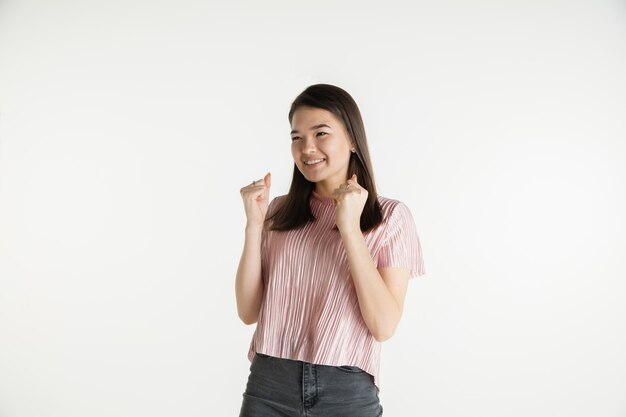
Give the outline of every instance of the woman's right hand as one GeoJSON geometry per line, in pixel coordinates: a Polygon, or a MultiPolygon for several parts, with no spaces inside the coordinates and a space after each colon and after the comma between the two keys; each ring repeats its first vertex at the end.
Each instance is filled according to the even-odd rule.
{"type": "Polygon", "coordinates": [[[252,184],[245,186],[239,190],[243,200],[247,222],[247,226],[262,226],[267,212],[269,201],[269,194],[271,182],[271,174],[268,172],[263,179],[257,180],[252,184]]]}

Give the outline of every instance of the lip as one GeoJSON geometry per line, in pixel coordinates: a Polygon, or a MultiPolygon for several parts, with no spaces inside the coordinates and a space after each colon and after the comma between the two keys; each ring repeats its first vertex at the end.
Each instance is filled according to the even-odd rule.
{"type": "Polygon", "coordinates": [[[303,163],[304,167],[307,169],[314,169],[322,165],[326,160],[325,158],[311,158],[313,159],[308,159],[303,161],[303,163]],[[317,160],[320,159],[321,159],[321,161],[312,165],[311,165],[304,163],[305,162],[310,161],[317,160]]]}
{"type": "Polygon", "coordinates": [[[306,162],[313,161],[320,161],[317,163],[313,165],[316,165],[325,161],[326,161],[326,158],[308,158],[310,159],[305,159],[301,162],[307,166],[311,166],[306,164],[308,163],[306,162]]]}

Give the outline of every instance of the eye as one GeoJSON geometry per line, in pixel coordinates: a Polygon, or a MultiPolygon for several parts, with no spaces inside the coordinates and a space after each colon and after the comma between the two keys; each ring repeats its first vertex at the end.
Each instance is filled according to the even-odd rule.
{"type": "Polygon", "coordinates": [[[296,136],[291,138],[292,140],[293,141],[300,138],[299,136],[296,136]]]}
{"type": "Polygon", "coordinates": [[[325,132],[318,132],[318,136],[322,134],[325,135],[327,135],[327,133],[325,132]]]}

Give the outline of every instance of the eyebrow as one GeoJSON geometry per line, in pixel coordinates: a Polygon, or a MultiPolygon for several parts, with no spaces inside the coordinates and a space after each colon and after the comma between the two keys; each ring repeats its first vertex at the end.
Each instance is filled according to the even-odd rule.
{"type": "MultiPolygon", "coordinates": [[[[325,124],[321,123],[323,124],[318,124],[311,127],[310,130],[314,130],[319,128],[322,127],[332,128],[326,124],[325,124]]],[[[291,134],[296,133],[298,133],[298,130],[295,130],[295,129],[291,131],[291,134]]]]}

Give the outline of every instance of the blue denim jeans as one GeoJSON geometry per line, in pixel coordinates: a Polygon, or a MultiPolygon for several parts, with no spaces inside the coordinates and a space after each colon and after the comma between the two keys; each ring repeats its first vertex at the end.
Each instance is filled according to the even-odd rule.
{"type": "Polygon", "coordinates": [[[251,365],[239,417],[381,417],[383,410],[378,397],[379,390],[374,384],[372,376],[355,366],[336,366],[318,365],[306,362],[284,359],[256,353],[251,365]]]}

